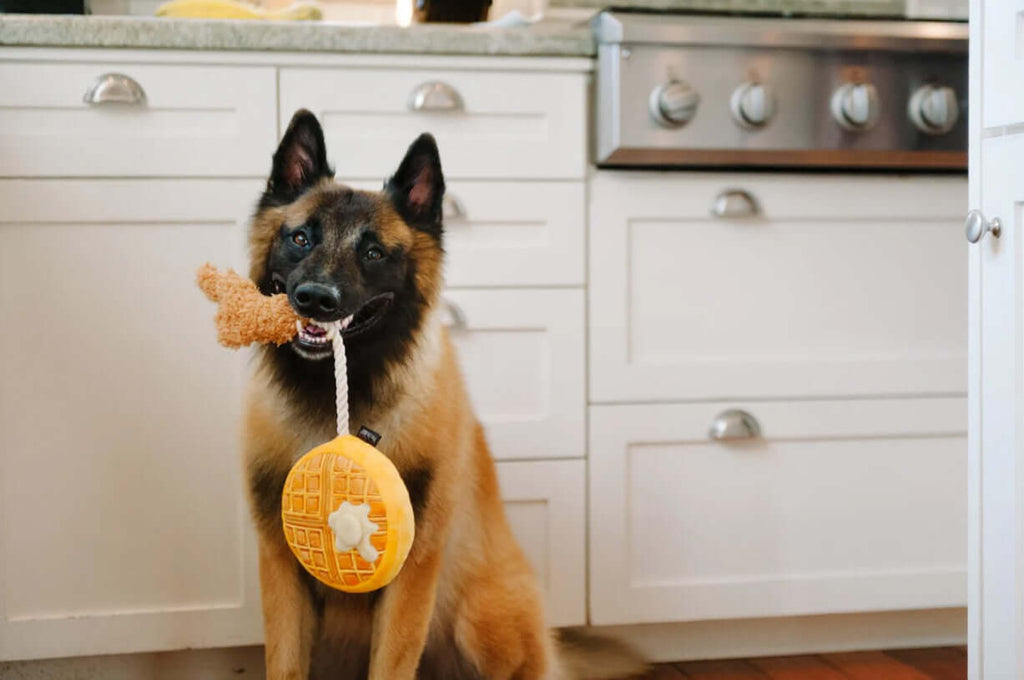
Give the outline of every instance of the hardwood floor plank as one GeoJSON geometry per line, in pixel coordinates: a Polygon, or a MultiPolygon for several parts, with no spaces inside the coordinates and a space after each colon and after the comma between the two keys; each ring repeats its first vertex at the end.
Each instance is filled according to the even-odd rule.
{"type": "Polygon", "coordinates": [[[744,660],[714,660],[708,661],[687,662],[676,664],[676,668],[680,670],[688,680],[766,680],[766,676],[744,660]]]}
{"type": "Polygon", "coordinates": [[[686,676],[680,671],[670,664],[658,664],[651,669],[649,673],[638,678],[635,680],[686,680],[686,676]]]}
{"type": "Polygon", "coordinates": [[[854,680],[931,680],[930,676],[911,666],[906,664],[883,652],[877,651],[822,654],[821,658],[828,664],[836,668],[850,678],[854,680]]]}
{"type": "Polygon", "coordinates": [[[787,657],[767,657],[749,660],[751,664],[772,680],[850,680],[847,676],[835,668],[827,664],[821,659],[815,656],[789,656],[787,657]]]}
{"type": "Polygon", "coordinates": [[[935,680],[965,680],[967,676],[967,661],[966,656],[952,646],[942,648],[930,648],[895,650],[888,650],[886,654],[906,664],[915,668],[935,680]]]}

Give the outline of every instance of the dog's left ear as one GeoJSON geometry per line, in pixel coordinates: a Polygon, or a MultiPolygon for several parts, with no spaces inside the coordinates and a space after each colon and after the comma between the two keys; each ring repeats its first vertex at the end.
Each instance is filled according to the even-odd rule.
{"type": "Polygon", "coordinates": [[[401,215],[410,225],[440,237],[442,229],[442,204],[445,188],[437,145],[432,135],[424,133],[412,143],[398,169],[385,185],[385,190],[401,215]]]}

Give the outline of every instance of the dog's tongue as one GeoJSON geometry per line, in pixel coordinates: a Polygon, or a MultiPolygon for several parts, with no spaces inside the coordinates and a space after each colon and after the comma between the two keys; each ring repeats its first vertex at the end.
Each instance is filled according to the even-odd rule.
{"type": "Polygon", "coordinates": [[[303,329],[304,333],[311,336],[318,337],[323,336],[327,334],[327,329],[317,325],[313,324],[307,324],[303,329]]]}

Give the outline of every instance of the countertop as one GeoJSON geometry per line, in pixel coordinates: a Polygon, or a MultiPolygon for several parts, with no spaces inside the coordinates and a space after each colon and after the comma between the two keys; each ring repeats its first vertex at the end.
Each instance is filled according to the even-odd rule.
{"type": "Polygon", "coordinates": [[[550,0],[552,7],[591,9],[597,10],[612,6],[619,8],[664,11],[697,11],[746,13],[780,15],[803,14],[826,16],[851,16],[902,17],[907,14],[907,0],[550,0]]]}
{"type": "Polygon", "coordinates": [[[225,20],[193,20],[144,17],[0,14],[0,45],[115,48],[150,48],[208,50],[362,53],[592,57],[596,50],[590,27],[584,22],[542,22],[525,28],[497,28],[485,26],[418,25],[408,28],[323,22],[284,22],[225,20]]]}

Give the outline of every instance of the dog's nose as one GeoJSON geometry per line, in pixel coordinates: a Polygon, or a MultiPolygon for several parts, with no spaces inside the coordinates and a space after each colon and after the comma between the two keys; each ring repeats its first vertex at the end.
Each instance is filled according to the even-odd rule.
{"type": "Polygon", "coordinates": [[[305,282],[295,287],[291,297],[293,305],[300,314],[319,321],[325,321],[336,320],[341,310],[341,292],[337,287],[317,282],[305,282]]]}

